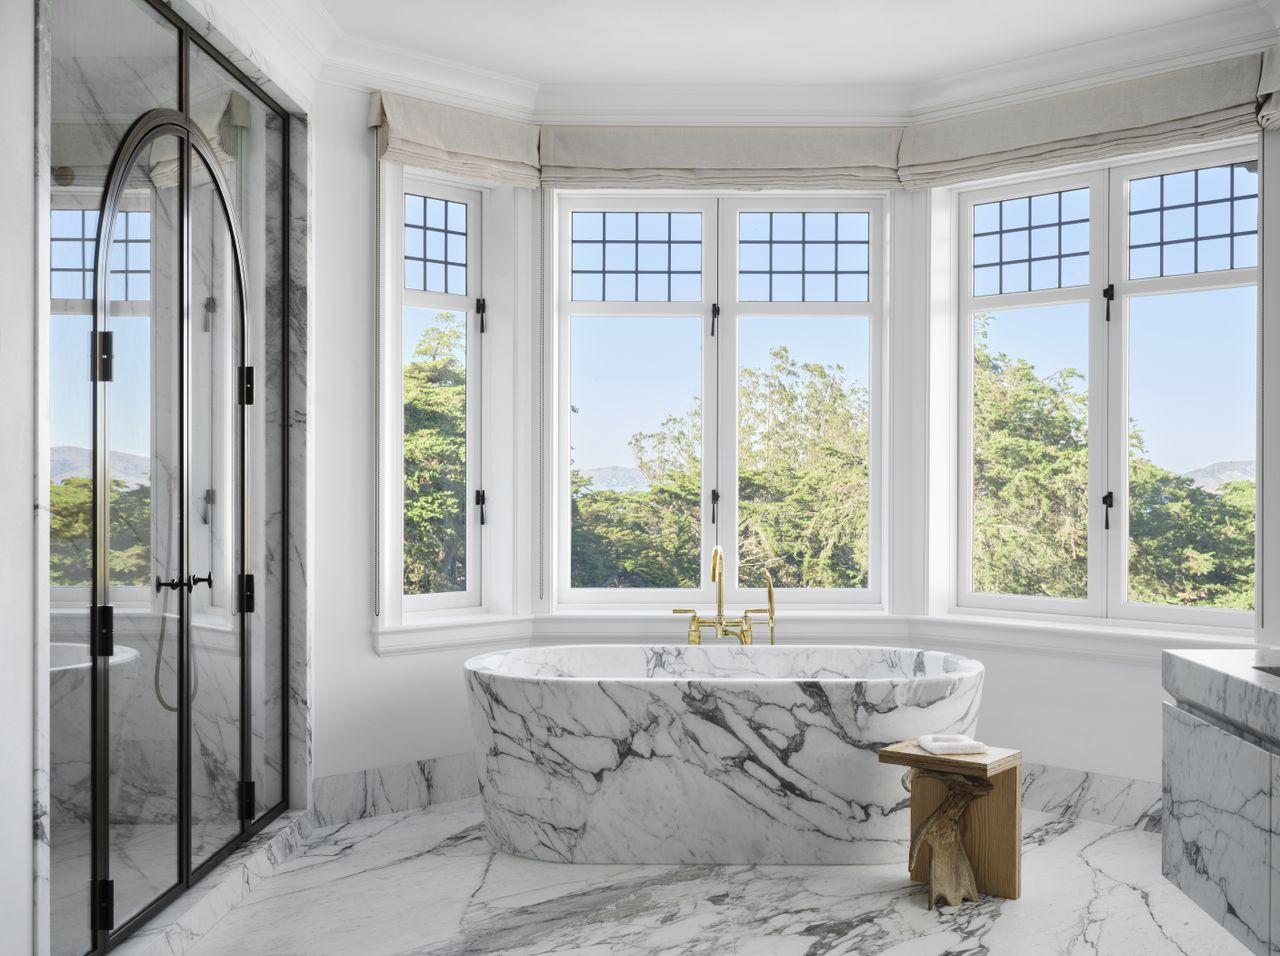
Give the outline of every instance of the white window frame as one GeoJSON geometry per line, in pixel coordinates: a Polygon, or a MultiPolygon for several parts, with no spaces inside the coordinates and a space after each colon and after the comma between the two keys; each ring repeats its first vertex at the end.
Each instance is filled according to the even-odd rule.
{"type": "MultiPolygon", "coordinates": [[[[1115,291],[1108,347],[1114,359],[1108,384],[1112,397],[1109,424],[1111,439],[1108,460],[1109,489],[1114,493],[1116,506],[1112,511],[1112,537],[1108,542],[1108,574],[1107,615],[1111,617],[1150,622],[1254,628],[1260,592],[1260,561],[1258,556],[1260,513],[1255,511],[1255,557],[1254,610],[1150,605],[1127,600],[1129,525],[1128,488],[1129,381],[1128,376],[1130,309],[1133,298],[1151,295],[1254,286],[1260,307],[1259,272],[1258,267],[1129,280],[1128,181],[1151,176],[1259,160],[1258,148],[1243,146],[1195,153],[1181,157],[1117,165],[1110,170],[1112,236],[1110,272],[1115,291]]],[[[1261,461],[1260,439],[1255,444],[1255,461],[1261,461]]],[[[1261,226],[1261,177],[1259,173],[1259,222],[1261,226]]],[[[1258,235],[1258,257],[1261,261],[1261,228],[1258,235]]],[[[1261,422],[1260,409],[1255,412],[1255,425],[1261,422]]],[[[1261,377],[1255,383],[1255,392],[1260,394],[1261,377]]],[[[1260,331],[1261,323],[1255,318],[1256,329],[1260,331]]],[[[1262,354],[1258,339],[1257,353],[1262,354]]]]}
{"type": "Polygon", "coordinates": [[[1257,284],[1257,268],[1137,280],[1128,280],[1127,181],[1147,176],[1257,159],[1256,147],[1244,146],[1189,152],[1155,160],[1092,166],[1076,172],[1006,182],[996,186],[958,192],[956,300],[958,363],[957,423],[958,449],[956,606],[962,610],[994,610],[1173,625],[1248,628],[1255,624],[1255,612],[1227,609],[1145,605],[1125,600],[1128,536],[1127,441],[1128,437],[1127,364],[1128,302],[1135,295],[1257,284]],[[1089,425],[1088,596],[1083,600],[975,592],[971,585],[973,533],[972,483],[973,479],[973,315],[980,312],[1078,302],[1088,303],[1088,417],[1089,425]],[[973,207],[985,203],[1084,187],[1090,187],[1089,282],[1085,286],[983,296],[972,296],[973,207]],[[1111,283],[1116,287],[1109,323],[1103,290],[1111,283]],[[1108,531],[1102,497],[1110,490],[1114,495],[1108,531]]]}
{"type": "Polygon", "coordinates": [[[868,587],[864,589],[778,588],[778,600],[792,606],[820,606],[828,610],[882,608],[885,557],[883,512],[885,411],[884,405],[885,291],[888,286],[887,204],[883,193],[754,195],[647,191],[643,193],[558,192],[555,197],[555,291],[554,445],[555,585],[552,591],[559,606],[646,610],[715,601],[715,589],[709,574],[711,552],[717,543],[725,548],[725,600],[761,606],[765,589],[737,587],[737,319],[743,315],[830,315],[867,317],[869,326],[869,398],[871,403],[868,587]],[[702,369],[703,444],[700,579],[697,588],[575,588],[571,586],[570,422],[571,321],[574,316],[699,316],[703,330],[702,369]],[[828,211],[869,213],[869,301],[865,303],[737,302],[738,213],[745,211],[828,211]],[[701,212],[703,253],[702,298],[699,302],[573,302],[571,265],[572,213],[588,211],[701,212]],[[711,523],[711,490],[720,491],[716,524],[711,523]],[[712,304],[721,306],[712,338],[712,304]]]}
{"type": "Polygon", "coordinates": [[[480,509],[474,505],[476,491],[482,488],[482,406],[483,342],[475,300],[484,298],[482,272],[482,233],[484,190],[459,186],[397,163],[381,161],[382,193],[383,257],[380,281],[382,290],[380,420],[382,447],[382,484],[380,489],[381,553],[382,579],[379,583],[383,627],[394,627],[429,618],[433,612],[482,607],[483,597],[480,509]],[[419,595],[403,593],[404,534],[403,515],[404,462],[403,385],[403,314],[407,305],[463,312],[467,317],[466,507],[467,511],[466,586],[464,591],[419,595]],[[404,195],[411,194],[467,203],[467,292],[461,296],[405,288],[404,259],[404,195]]]}
{"type": "Polygon", "coordinates": [[[885,219],[887,206],[882,196],[827,195],[799,198],[791,196],[728,198],[721,200],[721,316],[719,352],[720,419],[721,504],[723,527],[728,529],[719,542],[725,546],[726,597],[736,603],[748,602],[758,607],[765,596],[765,589],[738,587],[738,464],[737,460],[738,322],[740,317],[809,315],[863,317],[868,319],[869,410],[868,579],[867,588],[777,588],[777,599],[791,606],[881,607],[884,575],[883,519],[884,427],[883,376],[886,333],[884,326],[884,291],[889,282],[885,219]],[[741,212],[805,212],[863,212],[869,214],[868,302],[738,302],[738,219],[741,212]]]}

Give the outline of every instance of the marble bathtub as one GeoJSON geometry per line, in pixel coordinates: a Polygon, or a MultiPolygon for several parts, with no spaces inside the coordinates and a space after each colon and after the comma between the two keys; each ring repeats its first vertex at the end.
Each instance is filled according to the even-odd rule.
{"type": "Polygon", "coordinates": [[[882,745],[931,732],[975,732],[983,678],[982,664],[956,655],[899,648],[843,646],[741,646],[726,645],[618,645],[527,648],[483,655],[466,662],[483,810],[490,840],[501,850],[539,860],[602,863],[877,863],[904,860],[909,834],[909,808],[899,770],[877,763],[882,745]]]}

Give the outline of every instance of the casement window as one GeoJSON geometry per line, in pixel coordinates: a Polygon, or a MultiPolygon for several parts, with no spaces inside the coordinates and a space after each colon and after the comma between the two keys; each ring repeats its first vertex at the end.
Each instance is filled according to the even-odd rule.
{"type": "Polygon", "coordinates": [[[482,193],[426,179],[388,163],[383,180],[383,263],[381,423],[383,448],[380,504],[381,548],[381,602],[394,624],[415,612],[481,605],[480,529],[484,518],[480,480],[480,342],[484,318],[481,262],[482,193]]]}
{"type": "Polygon", "coordinates": [[[1251,626],[1255,595],[1255,516],[1258,206],[1258,164],[1250,151],[1221,150],[960,195],[960,521],[958,598],[962,606],[1043,611],[1194,624],[1251,626]]]}
{"type": "Polygon", "coordinates": [[[766,570],[791,603],[874,604],[880,602],[879,353],[882,333],[883,207],[879,198],[627,196],[559,196],[558,235],[558,598],[563,603],[664,604],[711,598],[710,557],[715,545],[724,547],[726,597],[739,603],[761,600],[766,570]]]}

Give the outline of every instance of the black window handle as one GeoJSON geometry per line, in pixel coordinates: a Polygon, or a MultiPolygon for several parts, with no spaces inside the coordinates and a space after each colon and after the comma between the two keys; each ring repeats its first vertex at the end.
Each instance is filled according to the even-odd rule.
{"type": "Polygon", "coordinates": [[[1104,530],[1109,530],[1109,517],[1111,508],[1114,506],[1114,498],[1113,493],[1109,491],[1102,498],[1102,503],[1106,509],[1104,512],[1104,530]]]}
{"type": "Polygon", "coordinates": [[[485,508],[486,502],[486,493],[482,490],[475,491],[475,504],[480,508],[479,516],[480,524],[483,525],[486,523],[486,512],[485,508]]]}

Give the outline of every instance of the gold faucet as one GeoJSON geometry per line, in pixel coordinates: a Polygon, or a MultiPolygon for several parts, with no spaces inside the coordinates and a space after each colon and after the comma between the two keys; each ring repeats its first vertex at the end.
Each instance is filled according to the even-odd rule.
{"type": "Polygon", "coordinates": [[[750,615],[766,614],[769,625],[770,645],[775,644],[775,598],[772,578],[768,571],[764,570],[768,599],[768,608],[747,608],[739,618],[726,618],[724,612],[724,557],[723,548],[717,544],[713,550],[711,565],[711,579],[717,586],[717,603],[715,618],[702,618],[695,609],[673,609],[674,614],[689,614],[688,644],[701,644],[703,628],[712,628],[717,639],[727,636],[736,637],[741,645],[753,644],[753,622],[750,615]]]}

